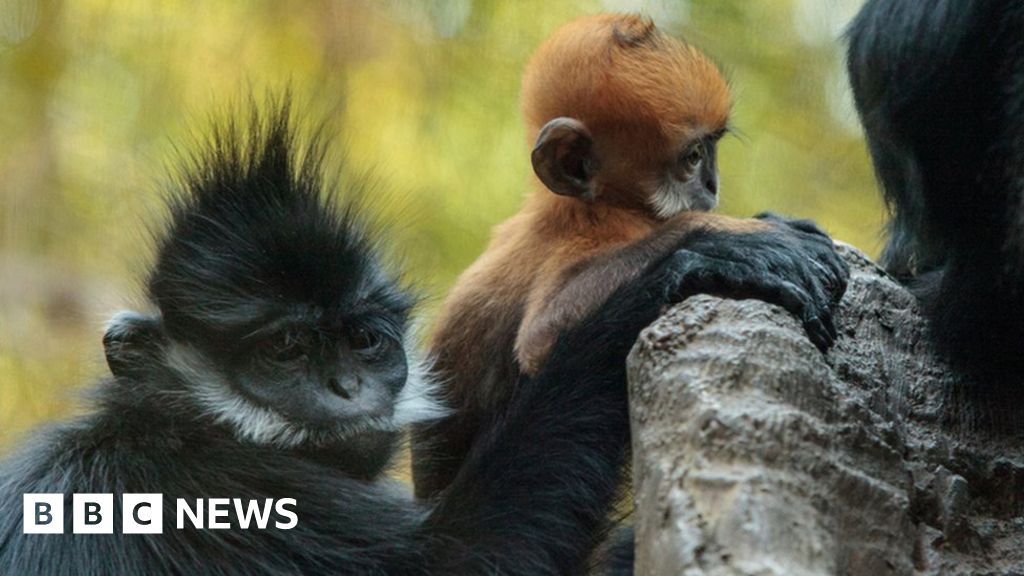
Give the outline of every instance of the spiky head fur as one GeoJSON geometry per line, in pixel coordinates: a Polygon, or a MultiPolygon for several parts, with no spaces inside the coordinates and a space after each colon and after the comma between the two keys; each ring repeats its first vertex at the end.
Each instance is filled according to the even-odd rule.
{"type": "MultiPolygon", "coordinates": [[[[231,123],[214,131],[203,151],[194,155],[180,178],[180,190],[171,196],[169,225],[160,236],[157,259],[148,282],[149,295],[160,309],[168,332],[174,338],[209,340],[241,335],[265,319],[303,307],[319,308],[323,314],[351,308],[356,301],[370,301],[405,320],[414,299],[397,285],[378,261],[378,247],[368,238],[367,224],[358,217],[358,198],[340,199],[325,186],[322,138],[314,134],[300,156],[294,134],[290,110],[286,101],[267,114],[253,113],[246,128],[231,123]]],[[[363,185],[358,181],[344,183],[348,194],[363,185]]]]}

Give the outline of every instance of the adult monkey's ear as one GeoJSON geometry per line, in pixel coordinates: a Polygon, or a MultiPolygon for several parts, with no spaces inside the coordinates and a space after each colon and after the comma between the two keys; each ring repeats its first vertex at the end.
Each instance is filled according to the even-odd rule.
{"type": "Polygon", "coordinates": [[[548,122],[541,129],[531,155],[532,165],[537,176],[546,187],[556,194],[576,197],[589,201],[594,199],[595,192],[594,177],[598,168],[593,149],[593,140],[590,133],[582,122],[568,117],[559,117],[548,122]]]}

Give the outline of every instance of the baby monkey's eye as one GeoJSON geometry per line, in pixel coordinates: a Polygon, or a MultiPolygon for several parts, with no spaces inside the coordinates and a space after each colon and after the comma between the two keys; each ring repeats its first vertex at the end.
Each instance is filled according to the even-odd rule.
{"type": "Polygon", "coordinates": [[[680,159],[680,163],[685,170],[692,171],[697,167],[704,158],[704,147],[702,142],[700,141],[695,143],[683,153],[680,159]]]}
{"type": "Polygon", "coordinates": [[[380,347],[383,341],[382,337],[377,332],[361,327],[352,331],[349,338],[349,343],[352,350],[360,353],[371,354],[377,351],[380,347]]]}

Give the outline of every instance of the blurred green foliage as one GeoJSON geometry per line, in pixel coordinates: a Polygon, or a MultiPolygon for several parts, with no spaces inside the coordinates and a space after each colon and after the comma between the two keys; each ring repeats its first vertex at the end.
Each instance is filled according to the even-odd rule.
{"type": "Polygon", "coordinates": [[[138,274],[149,256],[144,224],[160,219],[159,196],[177,144],[183,147],[228,102],[287,86],[340,135],[336,147],[357,170],[374,169],[379,189],[393,198],[379,204],[410,278],[426,287],[429,308],[482,249],[491,226],[515,212],[529,186],[528,148],[518,109],[519,74],[532,49],[557,26],[577,16],[604,10],[640,11],[652,15],[662,27],[706,49],[727,70],[736,94],[734,124],[741,134],[722,143],[723,212],[743,216],[765,209],[817,219],[837,237],[875,254],[883,215],[845,83],[839,34],[860,3],[856,0],[575,0],[222,1],[0,0],[0,295],[0,447],[31,424],[74,410],[78,384],[102,373],[101,325],[114,309],[139,304],[138,274]]]}

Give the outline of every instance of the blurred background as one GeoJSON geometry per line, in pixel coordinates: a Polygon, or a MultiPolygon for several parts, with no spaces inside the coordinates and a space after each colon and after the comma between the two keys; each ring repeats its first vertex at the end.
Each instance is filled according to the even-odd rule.
{"type": "Polygon", "coordinates": [[[530,52],[557,26],[577,16],[603,11],[638,11],[710,53],[728,72],[737,100],[733,122],[739,133],[721,144],[722,212],[743,217],[765,209],[816,219],[835,236],[877,256],[883,214],[845,79],[841,34],[861,0],[382,0],[314,1],[0,0],[0,452],[29,426],[76,410],[79,386],[103,372],[101,326],[113,310],[139,305],[141,271],[150,255],[145,226],[161,218],[159,197],[177,153],[229,102],[290,85],[299,103],[321,115],[340,136],[334,149],[359,169],[374,169],[379,187],[393,198],[379,206],[410,279],[425,287],[428,313],[454,279],[482,250],[491,227],[517,210],[530,185],[529,155],[518,106],[519,77],[530,52]]]}

